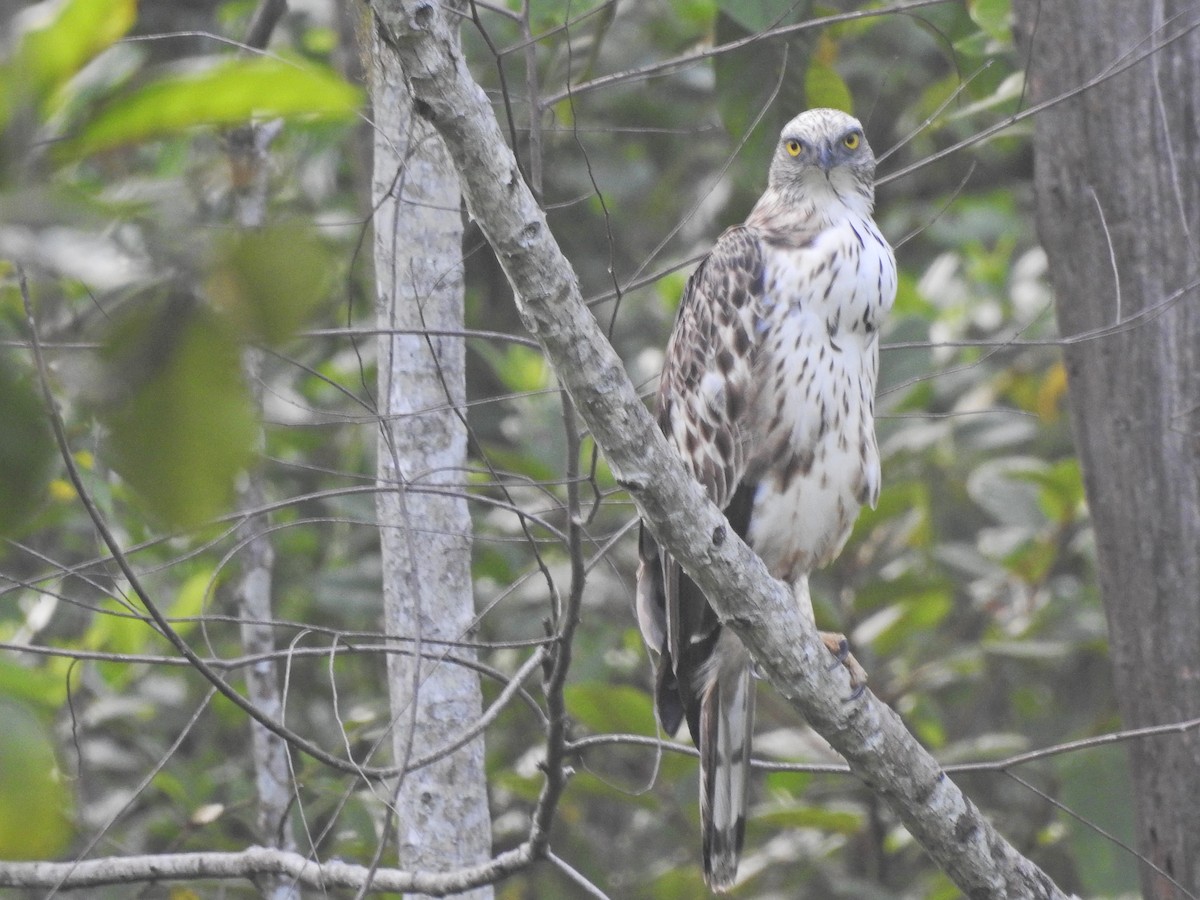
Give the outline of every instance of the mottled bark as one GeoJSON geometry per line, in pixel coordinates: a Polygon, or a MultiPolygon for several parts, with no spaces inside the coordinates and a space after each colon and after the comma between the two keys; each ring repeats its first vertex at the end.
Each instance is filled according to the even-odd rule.
{"type": "MultiPolygon", "coordinates": [[[[481,865],[444,874],[377,869],[336,859],[320,862],[300,853],[256,846],[228,852],[161,853],[56,862],[0,862],[0,885],[18,888],[40,888],[58,891],[108,885],[129,885],[139,882],[154,883],[219,879],[250,879],[260,885],[268,876],[310,890],[309,897],[326,897],[337,887],[361,892],[356,896],[371,896],[373,892],[403,893],[406,898],[422,895],[456,896],[462,885],[497,879],[528,864],[532,856],[525,844],[481,865]]],[[[130,896],[128,892],[120,894],[108,893],[113,896],[130,896]]]]}
{"type": "MultiPolygon", "coordinates": [[[[1144,61],[1037,116],[1035,150],[1039,233],[1050,260],[1069,383],[1069,405],[1096,536],[1100,586],[1106,608],[1119,709],[1127,728],[1200,716],[1200,176],[1200,9],[1194,0],[1128,0],[1104,4],[1088,0],[1020,0],[1015,4],[1030,62],[1029,91],[1038,101],[1083,85],[1131,50],[1162,42],[1192,28],[1144,61]]],[[[1130,744],[1139,852],[1194,893],[1200,890],[1200,735],[1191,731],[1130,744]]],[[[1144,866],[1141,880],[1147,898],[1181,896],[1165,877],[1144,866]]]]}
{"type": "MultiPolygon", "coordinates": [[[[466,481],[465,350],[462,338],[420,332],[463,328],[462,225],[458,179],[438,135],[414,113],[398,60],[387,46],[376,45],[372,92],[376,132],[373,194],[378,206],[374,219],[378,327],[404,332],[379,337],[378,516],[383,557],[385,626],[389,635],[413,638],[422,658],[398,654],[389,656],[389,683],[396,761],[404,764],[452,741],[481,713],[481,687],[475,671],[439,660],[446,648],[435,641],[470,639],[474,614],[471,572],[471,523],[465,498],[452,493],[466,481]],[[448,485],[450,492],[410,492],[408,485],[448,485]]],[[[454,753],[404,775],[397,792],[397,833],[401,868],[437,872],[480,863],[491,855],[490,824],[481,736],[454,753]]],[[[463,896],[491,898],[493,889],[485,885],[463,896]]],[[[455,655],[470,656],[469,650],[455,647],[455,655]]]]}

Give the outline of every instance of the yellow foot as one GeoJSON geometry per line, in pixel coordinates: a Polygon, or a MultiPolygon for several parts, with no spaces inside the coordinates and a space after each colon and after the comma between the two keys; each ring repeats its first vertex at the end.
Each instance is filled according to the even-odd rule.
{"type": "Polygon", "coordinates": [[[835,657],[837,661],[835,665],[842,665],[848,670],[851,680],[851,685],[853,692],[851,699],[855,699],[863,693],[868,677],[866,672],[850,651],[848,642],[843,634],[831,632],[819,632],[821,638],[827,648],[835,657]]]}

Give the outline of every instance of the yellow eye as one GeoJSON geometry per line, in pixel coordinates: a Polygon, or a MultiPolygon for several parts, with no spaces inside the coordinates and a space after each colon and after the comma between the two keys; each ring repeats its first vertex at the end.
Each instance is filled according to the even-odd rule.
{"type": "Polygon", "coordinates": [[[856,131],[852,131],[843,138],[843,143],[844,147],[850,150],[854,150],[858,148],[861,141],[861,134],[856,131]]]}
{"type": "Polygon", "coordinates": [[[785,144],[786,149],[790,156],[794,157],[799,156],[803,148],[800,141],[793,139],[788,139],[785,144]]]}

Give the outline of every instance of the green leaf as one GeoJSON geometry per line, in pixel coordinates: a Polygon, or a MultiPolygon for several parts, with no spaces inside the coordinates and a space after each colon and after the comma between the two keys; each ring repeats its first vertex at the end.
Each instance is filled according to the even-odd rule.
{"type": "Polygon", "coordinates": [[[45,25],[26,34],[14,55],[12,70],[26,90],[32,91],[36,100],[41,101],[65,83],[89,61],[124,35],[136,20],[137,0],[71,0],[60,8],[56,16],[45,25]]]}
{"type": "Polygon", "coordinates": [[[853,100],[849,89],[845,82],[832,66],[815,58],[809,66],[805,76],[805,94],[808,108],[827,107],[844,111],[849,113],[853,113],[853,100]]]}
{"type": "Polygon", "coordinates": [[[10,533],[16,529],[45,497],[53,456],[53,444],[42,403],[26,379],[18,377],[16,365],[9,359],[0,356],[0,442],[0,534],[10,533]]]}
{"type": "Polygon", "coordinates": [[[1120,747],[1098,747],[1081,753],[1066,754],[1054,758],[1051,763],[1061,788],[1060,797],[1067,807],[1080,816],[1080,822],[1061,812],[1058,819],[1067,826],[1067,839],[1082,880],[1082,893],[1086,896],[1136,896],[1138,887],[1138,867],[1136,859],[1112,852],[1112,835],[1131,843],[1136,839],[1132,804],[1113,800],[1133,796],[1134,788],[1130,783],[1129,760],[1120,747]]]}
{"type": "MultiPolygon", "coordinates": [[[[948,116],[949,122],[970,118],[984,112],[994,111],[1000,108],[1004,111],[1011,111],[1024,95],[1025,85],[1023,72],[1014,72],[1006,77],[991,94],[975,102],[960,108],[948,116]]],[[[993,135],[987,142],[998,140],[1000,137],[993,135]]]]}
{"type": "Polygon", "coordinates": [[[797,797],[805,791],[813,780],[814,775],[804,772],[768,772],[763,777],[763,791],[769,795],[781,794],[787,797],[797,797]]]}
{"type": "MultiPolygon", "coordinates": [[[[135,654],[144,651],[148,641],[154,633],[144,622],[133,615],[128,608],[111,599],[107,599],[101,603],[92,622],[80,643],[85,649],[122,654],[135,654]]],[[[96,672],[115,690],[124,690],[136,676],[134,668],[125,663],[100,661],[96,663],[96,672]]]]}
{"type": "Polygon", "coordinates": [[[1038,502],[1048,519],[1055,522],[1066,523],[1074,520],[1085,502],[1085,492],[1078,460],[1070,456],[1043,470],[1013,471],[1012,477],[1039,485],[1038,502]]]}
{"type": "Polygon", "coordinates": [[[172,525],[194,528],[223,511],[231,497],[235,475],[249,462],[258,426],[242,379],[238,344],[211,312],[186,298],[178,299],[120,328],[109,352],[115,363],[111,375],[126,395],[100,412],[111,434],[114,467],[145,501],[153,513],[172,525]]]}
{"type": "Polygon", "coordinates": [[[55,671],[51,668],[42,666],[32,667],[20,664],[8,658],[0,657],[0,696],[22,701],[48,711],[53,711],[57,706],[65,701],[67,693],[67,680],[61,671],[55,671]]]}
{"type": "MultiPolygon", "coordinates": [[[[172,619],[179,620],[195,619],[202,614],[209,596],[210,588],[215,588],[216,583],[210,570],[205,569],[188,577],[178,589],[168,611],[172,619]]],[[[179,633],[185,635],[197,626],[197,621],[179,621],[175,627],[179,633]]]]}
{"type": "Polygon", "coordinates": [[[971,19],[991,38],[1002,43],[1007,44],[1011,42],[1011,17],[1010,0],[969,0],[967,8],[971,19]]]}
{"type": "Polygon", "coordinates": [[[599,682],[588,682],[569,685],[564,689],[568,710],[574,719],[595,732],[651,734],[655,732],[655,718],[649,694],[631,687],[599,682]]]}
{"type": "Polygon", "coordinates": [[[508,389],[515,393],[533,392],[548,387],[550,376],[550,367],[541,351],[512,343],[503,352],[487,345],[480,346],[479,352],[490,363],[494,373],[508,389]]]}
{"type": "Polygon", "coordinates": [[[858,833],[862,827],[864,819],[862,813],[803,805],[771,810],[755,814],[753,821],[755,827],[768,827],[773,831],[789,828],[811,828],[848,835],[858,833]]]}
{"type": "Polygon", "coordinates": [[[52,744],[42,725],[28,708],[12,700],[4,699],[0,701],[0,759],[3,763],[0,767],[0,858],[12,860],[50,859],[63,850],[71,837],[69,814],[72,797],[59,773],[52,744]]]}
{"type": "Polygon", "coordinates": [[[301,66],[271,57],[225,61],[209,68],[164,76],[112,102],[92,119],[77,137],[64,143],[59,153],[67,157],[76,157],[138,141],[170,135],[198,125],[238,125],[254,119],[308,116],[345,120],[355,114],[362,101],[361,91],[328,70],[308,64],[301,66]]]}
{"type": "Polygon", "coordinates": [[[686,27],[699,31],[706,31],[711,27],[712,21],[718,10],[718,4],[713,0],[671,0],[671,8],[673,13],[686,27]]]}
{"type": "Polygon", "coordinates": [[[325,296],[330,274],[335,265],[326,247],[310,227],[286,224],[250,231],[235,231],[221,243],[207,286],[215,306],[231,317],[240,331],[261,342],[277,343],[291,336],[325,296]]]}
{"type": "Polygon", "coordinates": [[[1029,540],[1003,557],[1003,563],[1008,570],[1029,584],[1036,584],[1042,581],[1059,557],[1059,549],[1055,540],[1029,540]]]}
{"type": "Polygon", "coordinates": [[[937,588],[906,597],[903,601],[882,608],[858,626],[855,632],[855,641],[861,643],[871,643],[876,652],[884,656],[897,652],[907,641],[911,635],[930,630],[937,626],[953,608],[953,601],[949,591],[937,588]]]}

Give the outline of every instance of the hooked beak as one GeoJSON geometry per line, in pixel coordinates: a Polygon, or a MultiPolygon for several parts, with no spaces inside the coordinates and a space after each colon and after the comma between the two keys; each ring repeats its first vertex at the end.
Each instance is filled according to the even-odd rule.
{"type": "Polygon", "coordinates": [[[818,153],[817,161],[820,168],[828,175],[835,162],[833,148],[829,143],[826,142],[821,144],[818,153]]]}

